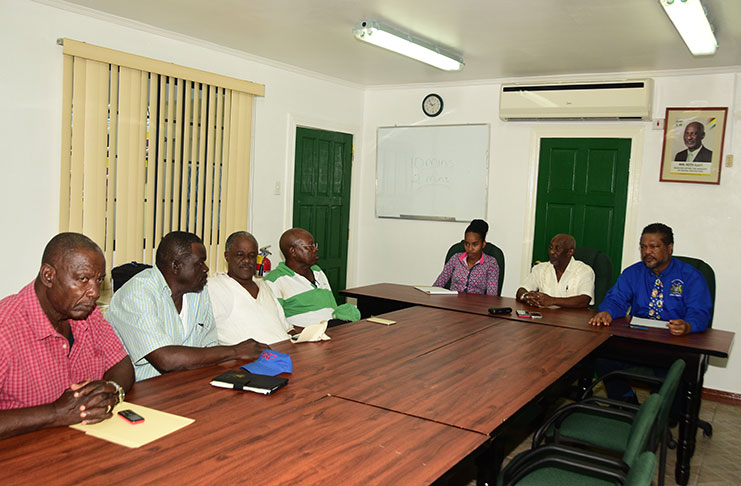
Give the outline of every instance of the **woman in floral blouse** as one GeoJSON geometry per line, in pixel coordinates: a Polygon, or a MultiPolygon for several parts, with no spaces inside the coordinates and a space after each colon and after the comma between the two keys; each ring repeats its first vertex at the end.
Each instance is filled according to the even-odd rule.
{"type": "Polygon", "coordinates": [[[495,258],[482,252],[486,244],[485,238],[488,231],[488,225],[485,221],[478,219],[472,221],[465,231],[464,238],[464,244],[465,252],[454,254],[445,265],[442,271],[433,284],[438,287],[443,287],[446,283],[451,282],[450,289],[460,292],[493,295],[499,295],[498,283],[499,267],[495,258]]]}

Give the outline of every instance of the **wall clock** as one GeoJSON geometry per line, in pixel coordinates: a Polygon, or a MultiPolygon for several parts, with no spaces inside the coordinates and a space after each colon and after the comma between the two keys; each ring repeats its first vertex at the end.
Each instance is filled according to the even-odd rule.
{"type": "Polygon", "coordinates": [[[422,103],[422,108],[424,113],[429,117],[436,117],[442,112],[443,108],[443,101],[441,97],[437,94],[428,94],[424,99],[422,103]]]}

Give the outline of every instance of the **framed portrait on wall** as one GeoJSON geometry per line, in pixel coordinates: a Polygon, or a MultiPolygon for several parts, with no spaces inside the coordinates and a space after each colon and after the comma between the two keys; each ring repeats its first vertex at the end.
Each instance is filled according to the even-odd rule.
{"type": "Polygon", "coordinates": [[[714,184],[719,184],[722,163],[724,136],[728,107],[696,108],[667,108],[665,122],[660,181],[667,182],[684,182],[714,184]]]}

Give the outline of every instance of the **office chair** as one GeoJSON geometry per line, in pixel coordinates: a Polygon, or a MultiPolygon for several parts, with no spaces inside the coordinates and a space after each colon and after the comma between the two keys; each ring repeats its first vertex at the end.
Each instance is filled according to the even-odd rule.
{"type": "MultiPolygon", "coordinates": [[[[619,452],[623,452],[630,430],[630,424],[621,417],[607,417],[593,413],[589,410],[583,411],[579,409],[569,414],[569,407],[564,407],[550,421],[552,425],[543,430],[543,434],[557,442],[587,446],[594,446],[619,452]]],[[[656,423],[656,434],[649,447],[652,451],[660,446],[658,486],[663,486],[666,467],[667,447],[670,439],[669,428],[670,412],[686,365],[683,360],[679,359],[673,363],[664,379],[622,371],[616,371],[609,373],[592,383],[584,392],[579,403],[600,405],[628,411],[634,413],[640,406],[598,397],[590,397],[592,390],[606,378],[617,376],[661,387],[658,392],[661,401],[656,423]]]]}
{"type": "Polygon", "coordinates": [[[576,247],[573,256],[576,260],[579,260],[588,265],[593,269],[595,275],[594,302],[590,307],[596,309],[604,298],[607,292],[612,285],[613,281],[612,276],[612,265],[608,255],[600,250],[583,247],[576,247]]]}
{"type": "Polygon", "coordinates": [[[131,278],[140,272],[148,268],[152,268],[152,265],[145,264],[132,261],[132,262],[120,265],[111,270],[111,276],[113,283],[113,289],[114,293],[131,278]]]}
{"type": "MultiPolygon", "coordinates": [[[[715,306],[716,287],[715,274],[711,266],[700,259],[683,256],[673,256],[675,258],[691,265],[701,273],[705,279],[709,289],[713,306],[711,310],[710,319],[708,324],[708,328],[712,328],[712,323],[714,314],[715,306]]],[[[710,438],[713,432],[712,425],[706,421],[698,419],[698,427],[703,431],[703,435],[710,438]]],[[[704,380],[704,375],[709,365],[709,356],[704,354],[701,365],[701,376],[704,380]]],[[[702,387],[702,383],[700,383],[700,388],[702,387]]]]}
{"type": "MultiPolygon", "coordinates": [[[[502,250],[492,243],[486,240],[486,245],[483,250],[484,253],[495,258],[499,266],[498,289],[499,296],[501,294],[505,269],[505,258],[502,250]]],[[[449,249],[444,260],[444,264],[448,262],[453,255],[457,253],[465,252],[464,244],[464,240],[461,241],[452,245],[449,249]]],[[[445,288],[450,288],[450,282],[446,282],[445,288]]]]}
{"type": "Polygon", "coordinates": [[[596,414],[633,421],[621,459],[595,452],[559,444],[538,445],[544,433],[558,417],[547,420],[534,436],[532,449],[516,456],[502,471],[498,478],[498,485],[513,485],[522,482],[529,485],[537,484],[550,485],[557,484],[650,484],[656,465],[654,456],[653,467],[647,467],[643,463],[646,459],[641,459],[639,467],[639,457],[646,458],[645,452],[649,444],[659,410],[661,399],[659,395],[653,394],[645,401],[634,415],[622,410],[612,409],[584,403],[577,403],[564,407],[572,410],[591,411],[596,414]],[[648,474],[648,481],[638,482],[635,476],[648,474]],[[633,467],[638,468],[631,477],[631,483],[627,480],[633,467]]]}

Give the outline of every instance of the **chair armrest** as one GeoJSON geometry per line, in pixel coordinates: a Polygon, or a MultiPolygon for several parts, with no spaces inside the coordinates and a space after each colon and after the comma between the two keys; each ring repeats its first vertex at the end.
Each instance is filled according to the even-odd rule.
{"type": "Polygon", "coordinates": [[[620,377],[630,378],[630,379],[648,384],[661,385],[664,381],[662,378],[630,372],[622,370],[617,370],[608,373],[594,380],[584,391],[579,399],[580,401],[588,397],[594,387],[605,380],[605,378],[620,377]]]}
{"type": "Polygon", "coordinates": [[[637,412],[641,405],[629,403],[602,397],[593,397],[595,396],[584,399],[578,403],[593,404],[591,403],[607,405],[607,406],[632,412],[633,413],[637,412]]]}
{"type": "Polygon", "coordinates": [[[503,471],[503,484],[514,484],[532,471],[541,467],[552,465],[559,465],[568,466],[573,469],[599,475],[622,483],[629,469],[626,463],[619,459],[556,444],[551,444],[530,450],[516,459],[516,463],[509,464],[503,471]]]}
{"type": "Polygon", "coordinates": [[[555,428],[560,427],[560,423],[570,414],[576,412],[584,412],[613,417],[625,418],[632,421],[634,414],[623,410],[619,410],[587,403],[578,402],[565,406],[558,410],[548,419],[540,427],[534,435],[532,443],[532,449],[536,448],[551,425],[555,423],[555,428]]]}

